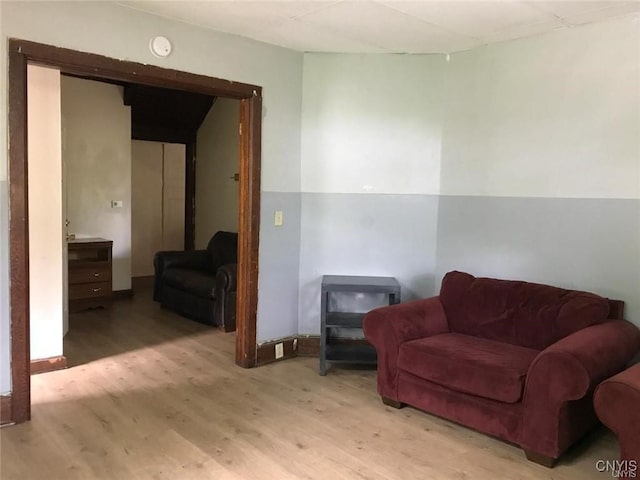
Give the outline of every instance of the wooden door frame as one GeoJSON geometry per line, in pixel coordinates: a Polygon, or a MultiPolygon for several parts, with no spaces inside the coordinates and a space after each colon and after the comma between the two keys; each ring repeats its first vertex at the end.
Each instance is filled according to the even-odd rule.
{"type": "Polygon", "coordinates": [[[29,248],[27,126],[27,64],[32,63],[56,68],[62,72],[102,79],[116,80],[201,93],[240,100],[240,169],[238,263],[236,353],[236,364],[247,369],[256,365],[256,326],[258,275],[262,103],[262,87],[142,64],[16,39],[9,39],[9,94],[8,98],[9,146],[8,155],[10,220],[9,225],[11,353],[12,388],[11,401],[12,422],[20,423],[30,419],[31,411],[30,389],[29,248]]]}

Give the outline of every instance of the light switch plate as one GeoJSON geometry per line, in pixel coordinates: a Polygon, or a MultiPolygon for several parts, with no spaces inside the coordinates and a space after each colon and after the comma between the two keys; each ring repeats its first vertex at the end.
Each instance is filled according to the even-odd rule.
{"type": "Polygon", "coordinates": [[[283,211],[277,210],[276,212],[275,210],[274,221],[274,225],[277,226],[282,226],[283,224],[283,211]]]}

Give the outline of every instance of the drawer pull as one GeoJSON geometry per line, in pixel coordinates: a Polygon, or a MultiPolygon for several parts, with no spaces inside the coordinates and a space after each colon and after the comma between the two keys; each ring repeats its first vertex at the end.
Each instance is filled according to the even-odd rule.
{"type": "Polygon", "coordinates": [[[94,274],[93,272],[93,277],[99,277],[100,275],[100,273],[99,272],[95,272],[94,274]]]}
{"type": "Polygon", "coordinates": [[[100,288],[93,288],[92,291],[94,292],[98,292],[102,289],[100,288]]]}

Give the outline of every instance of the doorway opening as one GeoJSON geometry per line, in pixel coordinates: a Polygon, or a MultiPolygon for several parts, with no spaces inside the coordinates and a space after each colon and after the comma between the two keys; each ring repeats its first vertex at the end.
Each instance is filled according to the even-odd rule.
{"type": "Polygon", "coordinates": [[[260,186],[262,98],[260,87],[252,85],[131,62],[21,40],[9,39],[9,95],[8,100],[9,122],[10,286],[12,378],[11,421],[19,423],[29,420],[31,410],[30,387],[29,243],[27,124],[27,64],[32,63],[55,68],[66,74],[79,75],[98,80],[114,80],[240,100],[239,125],[240,149],[239,176],[238,254],[238,277],[236,311],[236,364],[247,369],[256,365],[256,335],[260,186]]]}

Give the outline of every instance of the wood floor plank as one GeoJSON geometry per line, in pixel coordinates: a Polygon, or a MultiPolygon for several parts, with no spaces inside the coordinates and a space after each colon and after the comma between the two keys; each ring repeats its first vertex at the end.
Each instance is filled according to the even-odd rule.
{"type": "Polygon", "coordinates": [[[318,359],[298,358],[246,371],[234,365],[235,336],[176,316],[150,301],[151,291],[140,291],[133,299],[116,301],[111,309],[72,314],[70,331],[64,343],[69,368],[32,377],[33,421],[0,430],[0,477],[4,480],[74,479],[145,480],[149,479],[284,480],[346,480],[477,479],[481,480],[602,479],[604,475],[595,469],[596,459],[613,460],[618,456],[616,439],[602,428],[567,454],[553,470],[528,462],[519,448],[411,408],[397,410],[383,405],[376,391],[375,370],[358,368],[332,368],[327,376],[318,376],[318,359]]]}

